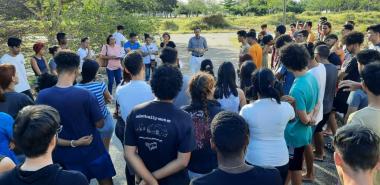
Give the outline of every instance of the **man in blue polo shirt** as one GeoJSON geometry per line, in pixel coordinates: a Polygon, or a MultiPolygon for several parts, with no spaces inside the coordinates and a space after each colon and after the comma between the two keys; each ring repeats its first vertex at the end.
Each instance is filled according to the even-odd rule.
{"type": "Polygon", "coordinates": [[[139,42],[138,41],[138,37],[136,33],[130,33],[129,36],[129,41],[124,44],[124,49],[126,54],[127,54],[132,51],[140,50],[141,48],[141,46],[139,42]]]}
{"type": "Polygon", "coordinates": [[[101,112],[97,101],[94,95],[88,91],[72,85],[77,76],[80,60],[77,54],[67,51],[61,51],[53,58],[57,65],[58,77],[58,81],[56,86],[42,90],[37,97],[37,103],[48,105],[54,108],[59,112],[61,119],[62,131],[58,136],[58,145],[53,154],[53,158],[54,162],[60,164],[64,169],[80,171],[86,176],[88,180],[97,179],[100,185],[112,185],[112,178],[116,173],[110,157],[104,146],[97,128],[102,128],[104,124],[103,116],[101,112]]]}
{"type": "Polygon", "coordinates": [[[200,70],[200,67],[201,63],[204,59],[203,57],[206,51],[208,51],[208,48],[206,39],[204,37],[200,36],[201,30],[200,28],[195,28],[194,31],[195,36],[190,39],[188,45],[188,51],[191,52],[190,62],[189,63],[192,74],[194,74],[200,70]]]}

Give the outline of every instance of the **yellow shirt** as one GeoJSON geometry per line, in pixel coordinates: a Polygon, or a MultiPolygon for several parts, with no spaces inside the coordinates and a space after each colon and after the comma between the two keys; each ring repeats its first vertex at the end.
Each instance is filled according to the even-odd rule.
{"type": "Polygon", "coordinates": [[[262,67],[262,63],[263,53],[262,49],[260,45],[256,43],[257,44],[252,45],[249,49],[249,53],[251,56],[253,61],[256,65],[257,68],[261,68],[262,67]]]}
{"type": "MultiPolygon", "coordinates": [[[[349,116],[348,123],[357,124],[363,125],[364,126],[375,132],[379,137],[380,135],[380,109],[378,109],[371,107],[367,107],[353,113],[349,116]]],[[[374,185],[380,185],[380,175],[379,171],[376,171],[374,177],[374,185]]]]}
{"type": "Polygon", "coordinates": [[[309,43],[314,43],[316,40],[315,34],[311,31],[308,36],[307,41],[309,43]]]}

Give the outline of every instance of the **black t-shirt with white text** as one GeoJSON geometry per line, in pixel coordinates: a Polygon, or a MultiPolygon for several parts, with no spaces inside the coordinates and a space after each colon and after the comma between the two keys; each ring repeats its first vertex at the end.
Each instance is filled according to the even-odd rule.
{"type": "Polygon", "coordinates": [[[238,174],[234,174],[228,173],[219,169],[217,169],[205,176],[198,178],[191,182],[191,185],[281,185],[282,183],[281,177],[279,171],[274,168],[266,168],[255,166],[252,169],[246,172],[238,174]]]}
{"type": "MultiPolygon", "coordinates": [[[[149,171],[153,172],[163,167],[177,158],[177,153],[188,153],[193,151],[195,147],[195,141],[194,132],[190,115],[176,107],[171,103],[157,101],[153,101],[136,106],[129,115],[126,122],[125,139],[124,143],[128,146],[136,146],[140,157],[149,171]]],[[[160,179],[158,183],[161,185],[189,185],[189,179],[186,168],[177,173],[163,179],[160,179]]]]}

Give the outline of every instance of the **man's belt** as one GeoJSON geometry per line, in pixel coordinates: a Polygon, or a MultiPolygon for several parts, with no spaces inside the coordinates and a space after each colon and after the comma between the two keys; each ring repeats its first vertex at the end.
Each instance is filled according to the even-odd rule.
{"type": "Polygon", "coordinates": [[[203,57],[205,55],[198,55],[192,54],[192,56],[197,57],[203,57]]]}

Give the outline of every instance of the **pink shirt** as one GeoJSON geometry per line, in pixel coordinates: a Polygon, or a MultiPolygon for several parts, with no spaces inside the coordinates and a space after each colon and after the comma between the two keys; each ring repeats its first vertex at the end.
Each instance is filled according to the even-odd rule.
{"type": "MultiPolygon", "coordinates": [[[[112,47],[111,46],[107,44],[108,45],[103,45],[102,49],[100,54],[106,56],[116,56],[121,57],[122,53],[121,54],[122,48],[120,46],[116,45],[112,47]]],[[[115,70],[123,68],[122,67],[120,59],[109,59],[108,62],[107,69],[111,70],[115,70]]]]}

